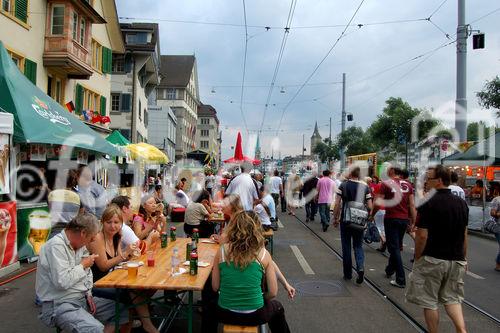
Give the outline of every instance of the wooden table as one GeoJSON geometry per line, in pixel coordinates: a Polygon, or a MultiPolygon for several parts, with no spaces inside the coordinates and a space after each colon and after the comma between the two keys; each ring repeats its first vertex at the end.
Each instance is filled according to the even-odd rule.
{"type": "Polygon", "coordinates": [[[209,222],[219,223],[223,223],[225,222],[225,218],[223,214],[222,216],[216,213],[211,213],[208,219],[209,222]]]}
{"type": "MultiPolygon", "coordinates": [[[[178,238],[173,242],[169,241],[167,248],[157,248],[155,256],[155,267],[148,267],[146,255],[141,256],[137,261],[144,261],[144,266],[139,267],[137,278],[129,279],[127,269],[118,269],[111,272],[101,279],[95,282],[94,288],[107,288],[149,290],[188,291],[189,302],[188,305],[188,332],[192,333],[193,309],[193,292],[202,290],[211,272],[213,260],[216,253],[219,248],[219,244],[212,244],[199,242],[198,245],[198,260],[211,263],[209,267],[198,267],[198,274],[194,276],[189,275],[189,272],[176,276],[172,276],[171,271],[171,258],[174,247],[178,247],[180,266],[189,269],[189,267],[182,264],[185,260],[186,256],[186,244],[191,240],[187,238],[178,238]]],[[[119,332],[119,316],[120,310],[117,296],[116,303],[116,332],[119,332]]]]}

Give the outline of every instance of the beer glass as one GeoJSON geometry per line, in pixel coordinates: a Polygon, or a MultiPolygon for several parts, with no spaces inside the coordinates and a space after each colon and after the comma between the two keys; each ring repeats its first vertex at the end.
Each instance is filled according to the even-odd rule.
{"type": "Polygon", "coordinates": [[[130,262],[125,266],[127,266],[128,276],[129,279],[133,279],[137,278],[139,266],[139,264],[134,262],[130,262]]]}
{"type": "Polygon", "coordinates": [[[30,226],[30,231],[28,236],[28,240],[32,247],[35,254],[38,255],[41,247],[46,241],[49,235],[51,226],[50,214],[46,211],[40,210],[36,210],[31,212],[28,218],[30,226]]]}

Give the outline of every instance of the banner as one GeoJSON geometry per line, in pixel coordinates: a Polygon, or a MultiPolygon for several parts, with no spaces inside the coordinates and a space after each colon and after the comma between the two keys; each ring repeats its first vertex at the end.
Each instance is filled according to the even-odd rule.
{"type": "Polygon", "coordinates": [[[0,194],[6,194],[10,192],[10,146],[9,141],[10,135],[1,133],[0,136],[0,194]]]}
{"type": "Polygon", "coordinates": [[[20,259],[24,259],[38,255],[41,247],[47,241],[51,228],[51,221],[47,203],[28,207],[19,207],[17,211],[17,224],[18,232],[17,236],[18,250],[18,255],[20,259]]]}
{"type": "Polygon", "coordinates": [[[17,236],[16,211],[16,202],[13,201],[9,202],[0,202],[0,268],[7,266],[17,261],[17,246],[16,242],[17,236]]]}

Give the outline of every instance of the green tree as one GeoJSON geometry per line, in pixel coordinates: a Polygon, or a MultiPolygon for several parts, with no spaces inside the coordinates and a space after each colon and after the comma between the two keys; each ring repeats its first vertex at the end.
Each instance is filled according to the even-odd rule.
{"type": "Polygon", "coordinates": [[[479,141],[480,137],[479,136],[480,130],[482,127],[482,134],[483,138],[489,136],[491,132],[489,131],[493,131],[498,132],[498,129],[493,126],[491,127],[487,126],[485,122],[481,121],[477,122],[473,122],[467,125],[467,140],[470,141],[479,141]]]}
{"type": "Polygon", "coordinates": [[[497,117],[500,117],[500,77],[496,76],[495,78],[490,81],[486,81],[486,83],[482,91],[476,93],[477,98],[478,96],[478,101],[481,106],[487,109],[497,109],[497,117]]]}
{"type": "Polygon", "coordinates": [[[358,155],[361,154],[370,153],[374,151],[374,148],[371,142],[370,138],[364,130],[360,127],[353,126],[348,128],[342,133],[337,136],[337,141],[339,146],[342,147],[342,146],[346,147],[346,156],[358,155]]]}
{"type": "Polygon", "coordinates": [[[338,159],[339,159],[339,147],[337,143],[335,142],[331,142],[329,138],[325,138],[323,142],[318,143],[315,147],[313,153],[318,155],[318,156],[323,163],[329,160],[338,159]]]}

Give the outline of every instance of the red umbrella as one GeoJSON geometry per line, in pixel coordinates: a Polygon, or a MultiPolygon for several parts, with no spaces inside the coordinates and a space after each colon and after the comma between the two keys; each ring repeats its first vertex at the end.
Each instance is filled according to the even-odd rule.
{"type": "Polygon", "coordinates": [[[243,156],[242,145],[242,141],[241,134],[242,133],[238,132],[234,156],[224,161],[224,163],[229,163],[227,164],[236,163],[249,162],[253,164],[253,165],[257,165],[260,164],[260,160],[256,160],[251,158],[244,155],[243,156]]]}

